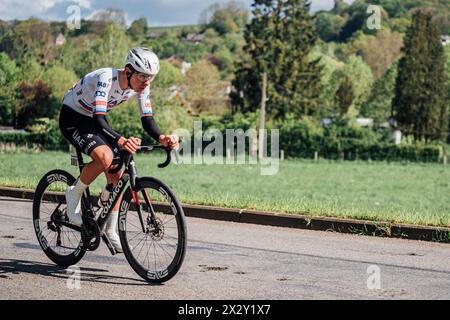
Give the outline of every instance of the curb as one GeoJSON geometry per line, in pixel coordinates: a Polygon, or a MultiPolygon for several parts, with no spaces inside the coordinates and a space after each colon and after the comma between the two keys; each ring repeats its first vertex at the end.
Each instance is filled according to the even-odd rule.
{"type": "MultiPolygon", "coordinates": [[[[383,237],[397,238],[445,243],[450,243],[450,228],[413,225],[407,224],[393,224],[386,222],[379,222],[360,220],[323,217],[313,217],[302,215],[296,215],[240,209],[234,209],[195,205],[187,205],[183,204],[183,211],[187,217],[191,217],[224,221],[293,228],[354,234],[383,237]]],[[[0,187],[0,196],[25,199],[33,199],[34,195],[34,190],[0,187]]],[[[165,205],[157,204],[155,206],[164,207],[165,205]]],[[[95,202],[97,197],[93,197],[95,202]]],[[[59,195],[64,196],[61,192],[59,195]]]]}

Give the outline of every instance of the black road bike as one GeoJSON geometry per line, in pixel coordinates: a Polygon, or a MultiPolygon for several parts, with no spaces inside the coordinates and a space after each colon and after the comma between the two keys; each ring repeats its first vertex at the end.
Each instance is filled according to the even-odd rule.
{"type": "MultiPolygon", "coordinates": [[[[80,261],[87,251],[95,251],[103,240],[113,256],[116,252],[103,230],[104,225],[121,194],[124,193],[120,206],[118,227],[120,240],[126,259],[137,274],[150,283],[160,283],[171,279],[179,270],[184,260],[187,238],[186,223],[182,207],[171,190],[162,182],[152,177],[138,177],[135,161],[130,153],[122,149],[112,163],[118,167],[110,172],[117,172],[125,165],[124,174],[109,196],[109,200],[103,207],[99,207],[91,196],[88,188],[83,195],[81,205],[83,222],[81,227],[71,224],[67,216],[66,200],[63,191],[77,180],[68,172],[61,170],[52,170],[44,175],[37,186],[33,202],[33,216],[34,228],[41,247],[50,260],[60,266],[68,267],[80,261]]],[[[171,162],[171,150],[162,146],[140,146],[137,153],[149,152],[163,148],[167,154],[166,161],[157,167],[164,168],[171,162]]],[[[85,166],[81,152],[77,150],[75,161],[81,171],[85,166]]]]}

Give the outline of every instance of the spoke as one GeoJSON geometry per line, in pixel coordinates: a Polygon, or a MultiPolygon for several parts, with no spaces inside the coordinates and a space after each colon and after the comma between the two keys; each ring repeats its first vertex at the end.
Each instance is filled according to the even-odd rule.
{"type": "Polygon", "coordinates": [[[68,231],[70,232],[66,232],[66,237],[68,241],[68,243],[75,249],[78,247],[74,245],[71,240],[69,235],[74,233],[72,232],[68,231]]]}
{"type": "MultiPolygon", "coordinates": [[[[57,232],[55,232],[53,238],[49,241],[49,246],[52,246],[50,244],[51,244],[57,235],[57,232]]],[[[55,247],[54,245],[53,247],[55,247]]]]}
{"type": "MultiPolygon", "coordinates": [[[[158,245],[162,250],[164,252],[170,257],[168,258],[172,258],[172,256],[158,241],[157,243],[158,245]]],[[[173,247],[169,245],[169,247],[170,247],[174,248],[173,247]]]]}
{"type": "Polygon", "coordinates": [[[156,264],[156,259],[157,261],[156,256],[156,250],[154,242],[152,242],[152,244],[154,248],[153,253],[154,251],[154,259],[155,257],[154,261],[155,263],[155,267],[154,271],[157,271],[158,270],[156,264]]]}
{"type": "MultiPolygon", "coordinates": [[[[137,234],[132,238],[128,240],[130,242],[136,238],[136,237],[140,235],[140,234],[145,235],[145,233],[141,232],[136,232],[137,234]]],[[[130,232],[127,231],[126,233],[128,234],[130,232]]]]}
{"type": "Polygon", "coordinates": [[[174,217],[168,221],[163,221],[165,226],[166,223],[167,224],[172,221],[176,219],[174,215],[174,217]]]}
{"type": "Polygon", "coordinates": [[[45,239],[48,239],[49,235],[53,233],[53,231],[49,229],[47,229],[47,234],[45,235],[45,239]]]}
{"type": "Polygon", "coordinates": [[[143,263],[144,263],[145,266],[145,261],[149,262],[148,263],[147,264],[147,270],[149,270],[149,263],[150,263],[149,258],[149,247],[147,244],[147,251],[146,260],[145,258],[143,263]]]}
{"type": "MultiPolygon", "coordinates": [[[[142,246],[139,252],[137,257],[136,258],[137,261],[142,251],[143,247],[144,246],[142,246]]],[[[143,238],[136,246],[133,250],[134,251],[137,247],[138,249],[139,244],[146,238],[143,238]]]]}
{"type": "Polygon", "coordinates": [[[161,240],[164,241],[166,243],[167,243],[168,246],[176,249],[178,246],[178,238],[176,238],[177,241],[173,244],[172,244],[164,238],[161,240]]]}
{"type": "MultiPolygon", "coordinates": [[[[136,229],[141,230],[142,230],[142,227],[138,226],[137,226],[134,224],[128,221],[128,218],[127,221],[127,225],[129,225],[136,228],[136,229]]],[[[128,227],[127,228],[128,230],[128,227]]]]}

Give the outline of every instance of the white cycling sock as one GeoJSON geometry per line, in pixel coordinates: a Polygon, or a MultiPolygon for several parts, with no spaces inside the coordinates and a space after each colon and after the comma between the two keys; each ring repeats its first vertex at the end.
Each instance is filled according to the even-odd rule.
{"type": "Polygon", "coordinates": [[[74,185],[72,190],[71,190],[76,197],[77,199],[81,199],[84,192],[87,188],[89,185],[84,184],[79,177],[74,185]]]}
{"type": "Polygon", "coordinates": [[[122,253],[123,251],[120,240],[120,238],[116,230],[118,219],[119,211],[111,211],[111,213],[107,221],[106,220],[106,225],[105,232],[109,239],[111,243],[118,253],[122,253]]]}

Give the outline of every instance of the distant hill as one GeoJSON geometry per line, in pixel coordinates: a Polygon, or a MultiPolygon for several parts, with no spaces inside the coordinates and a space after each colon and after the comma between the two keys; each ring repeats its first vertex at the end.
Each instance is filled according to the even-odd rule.
{"type": "Polygon", "coordinates": [[[412,15],[416,10],[426,10],[431,11],[442,35],[450,34],[450,0],[356,0],[352,4],[348,4],[342,0],[335,0],[335,4],[333,9],[329,11],[321,11],[316,13],[316,27],[319,35],[322,40],[326,41],[347,42],[356,32],[361,31],[367,34],[373,34],[377,32],[366,28],[366,21],[370,15],[367,11],[369,5],[379,5],[382,9],[382,22],[383,28],[389,28],[400,33],[404,33],[409,26],[412,15]]]}

